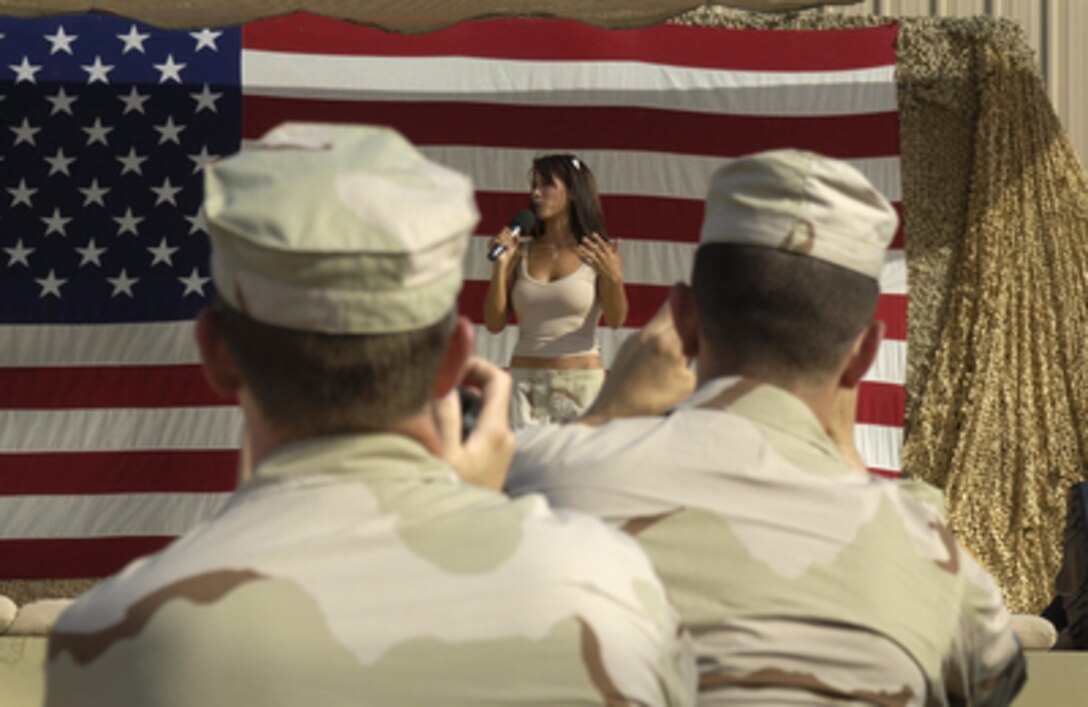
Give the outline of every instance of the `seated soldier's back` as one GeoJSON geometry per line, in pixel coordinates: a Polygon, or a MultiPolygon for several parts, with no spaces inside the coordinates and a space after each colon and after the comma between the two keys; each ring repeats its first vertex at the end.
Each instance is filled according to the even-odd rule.
{"type": "Polygon", "coordinates": [[[1020,683],[1023,662],[995,584],[958,545],[935,508],[919,500],[903,486],[848,468],[808,407],[783,390],[738,379],[713,380],[665,417],[616,420],[596,429],[581,425],[521,432],[510,490],[543,492],[558,506],[589,511],[635,535],[651,558],[695,641],[700,673],[700,701],[705,704],[871,702],[908,705],[941,704],[958,697],[979,700],[1020,683]]]}
{"type": "Polygon", "coordinates": [[[420,445],[398,435],[346,435],[297,443],[271,456],[217,517],[183,537],[160,554],[135,563],[79,600],[58,622],[50,639],[47,704],[260,704],[602,704],[619,696],[637,704],[689,704],[692,686],[690,654],[653,572],[638,546],[586,515],[552,512],[540,496],[512,501],[498,494],[462,484],[420,445]]]}

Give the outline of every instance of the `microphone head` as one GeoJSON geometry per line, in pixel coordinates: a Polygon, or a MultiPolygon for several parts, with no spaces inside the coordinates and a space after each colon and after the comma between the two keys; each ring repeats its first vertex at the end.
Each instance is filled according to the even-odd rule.
{"type": "Polygon", "coordinates": [[[510,229],[517,233],[526,233],[530,231],[534,228],[536,221],[535,215],[531,209],[523,209],[516,214],[510,225],[510,229]]]}

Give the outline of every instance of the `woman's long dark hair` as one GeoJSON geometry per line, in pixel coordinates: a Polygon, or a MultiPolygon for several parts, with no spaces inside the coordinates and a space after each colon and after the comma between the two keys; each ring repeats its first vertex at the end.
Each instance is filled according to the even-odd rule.
{"type": "MultiPolygon", "coordinates": [[[[550,154],[540,156],[534,159],[529,175],[531,186],[534,176],[539,175],[543,183],[547,184],[556,179],[562,181],[571,197],[570,222],[572,232],[578,242],[595,231],[604,239],[609,238],[594,176],[588,166],[573,154],[550,154]]],[[[543,233],[543,225],[538,221],[533,233],[534,237],[543,233]]]]}

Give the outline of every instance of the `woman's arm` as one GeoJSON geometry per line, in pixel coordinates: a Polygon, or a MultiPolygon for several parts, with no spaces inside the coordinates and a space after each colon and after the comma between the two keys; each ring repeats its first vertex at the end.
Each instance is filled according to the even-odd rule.
{"type": "Polygon", "coordinates": [[[579,256],[593,268],[598,276],[597,283],[599,300],[606,325],[612,328],[620,328],[626,319],[629,307],[623,281],[623,272],[618,241],[606,241],[594,232],[586,237],[578,247],[579,256]]]}
{"type": "Polygon", "coordinates": [[[493,269],[484,304],[484,322],[488,332],[497,333],[504,329],[510,317],[510,292],[516,273],[516,265],[519,255],[518,251],[519,239],[507,227],[488,244],[489,252],[495,245],[502,244],[506,248],[493,262],[493,269]]]}

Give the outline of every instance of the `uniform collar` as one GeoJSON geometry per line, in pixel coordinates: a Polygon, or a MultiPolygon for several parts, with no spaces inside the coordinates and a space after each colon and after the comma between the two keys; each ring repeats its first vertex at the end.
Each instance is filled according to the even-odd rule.
{"type": "Polygon", "coordinates": [[[319,474],[363,474],[369,479],[406,479],[456,482],[456,475],[445,462],[436,457],[419,442],[405,435],[383,432],[329,435],[309,438],[291,443],[274,451],[259,463],[255,471],[255,478],[267,481],[277,478],[319,474]]]}
{"type": "Polygon", "coordinates": [[[811,454],[817,455],[824,463],[817,466],[823,467],[830,461],[833,467],[840,465],[846,470],[854,471],[844,459],[825,429],[809,406],[790,392],[774,385],[736,376],[727,376],[706,381],[692,396],[676,407],[680,409],[703,409],[727,411],[742,416],[764,431],[799,442],[811,454]]]}

